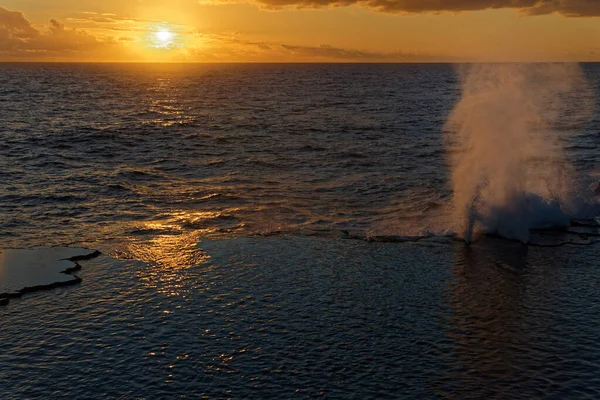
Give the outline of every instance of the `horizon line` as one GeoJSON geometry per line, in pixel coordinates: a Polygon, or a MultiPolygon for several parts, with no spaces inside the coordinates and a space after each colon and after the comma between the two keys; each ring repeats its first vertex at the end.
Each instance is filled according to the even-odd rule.
{"type": "Polygon", "coordinates": [[[485,60],[477,61],[473,60],[467,61],[58,61],[54,60],[42,61],[18,60],[14,61],[8,60],[0,60],[0,64],[154,64],[177,65],[196,65],[201,64],[205,65],[230,64],[253,64],[257,65],[266,64],[275,64],[279,65],[284,64],[378,64],[550,64],[554,64],[558,63],[563,64],[591,64],[600,63],[600,59],[593,61],[580,61],[572,60],[568,61],[564,60],[560,61],[555,60],[523,61],[516,60],[512,61],[485,60]]]}

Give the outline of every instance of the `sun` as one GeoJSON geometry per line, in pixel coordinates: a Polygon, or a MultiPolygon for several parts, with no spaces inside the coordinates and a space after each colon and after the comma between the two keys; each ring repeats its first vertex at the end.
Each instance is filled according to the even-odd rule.
{"type": "Polygon", "coordinates": [[[176,29],[173,27],[168,26],[166,24],[158,26],[150,27],[149,34],[147,40],[148,47],[156,49],[165,50],[172,50],[176,48],[182,47],[181,38],[176,29]]]}
{"type": "Polygon", "coordinates": [[[174,34],[172,32],[165,28],[164,28],[155,32],[155,36],[158,42],[165,44],[168,44],[174,38],[174,34]]]}

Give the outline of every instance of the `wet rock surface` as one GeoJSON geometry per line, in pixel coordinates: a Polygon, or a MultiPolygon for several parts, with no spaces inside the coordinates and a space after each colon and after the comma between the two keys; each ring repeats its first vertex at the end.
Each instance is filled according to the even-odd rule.
{"type": "Polygon", "coordinates": [[[76,262],[99,256],[101,252],[82,248],[53,247],[51,248],[17,249],[9,249],[0,251],[0,305],[7,305],[10,298],[17,298],[27,293],[80,283],[82,279],[72,273],[79,271],[82,267],[76,262]]]}

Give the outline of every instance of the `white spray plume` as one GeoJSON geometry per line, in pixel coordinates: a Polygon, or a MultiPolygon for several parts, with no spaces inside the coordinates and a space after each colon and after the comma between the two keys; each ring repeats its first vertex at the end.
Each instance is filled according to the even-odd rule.
{"type": "Polygon", "coordinates": [[[447,125],[448,134],[446,138],[452,166],[453,198],[455,211],[455,223],[466,241],[470,241],[475,232],[482,231],[525,242],[529,241],[529,229],[556,226],[569,226],[569,214],[579,188],[574,187],[574,171],[567,161],[563,151],[562,144],[569,132],[585,123],[592,109],[592,92],[578,64],[474,64],[459,67],[462,97],[450,115],[447,125]]]}

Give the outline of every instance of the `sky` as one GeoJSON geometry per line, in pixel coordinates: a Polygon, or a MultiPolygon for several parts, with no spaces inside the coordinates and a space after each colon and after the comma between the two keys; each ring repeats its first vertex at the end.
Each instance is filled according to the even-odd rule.
{"type": "Polygon", "coordinates": [[[499,61],[600,61],[600,0],[258,0],[0,0],[0,61],[115,62],[439,62],[499,61]]]}

